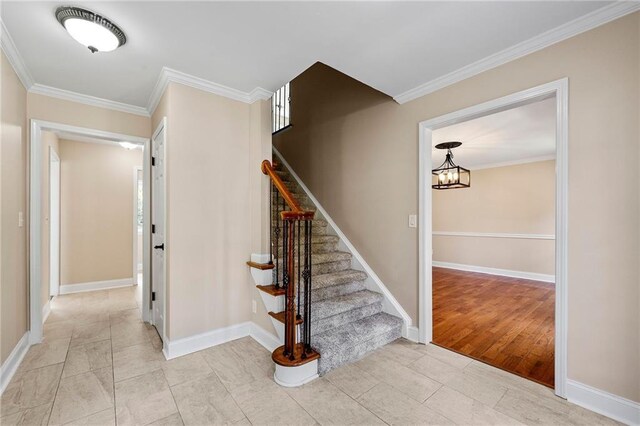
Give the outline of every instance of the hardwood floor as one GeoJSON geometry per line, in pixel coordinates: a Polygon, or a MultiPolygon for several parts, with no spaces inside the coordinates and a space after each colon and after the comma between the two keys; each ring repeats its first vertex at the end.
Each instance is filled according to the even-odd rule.
{"type": "Polygon", "coordinates": [[[439,345],[550,387],[554,387],[554,315],[555,289],[554,284],[485,274],[459,271],[433,267],[433,342],[439,345]]]}

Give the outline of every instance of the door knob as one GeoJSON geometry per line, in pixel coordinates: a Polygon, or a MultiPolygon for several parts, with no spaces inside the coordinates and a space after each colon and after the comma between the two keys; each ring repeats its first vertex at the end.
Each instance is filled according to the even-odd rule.
{"type": "Polygon", "coordinates": [[[162,244],[154,246],[154,249],[157,249],[164,250],[164,243],[162,243],[162,244]]]}

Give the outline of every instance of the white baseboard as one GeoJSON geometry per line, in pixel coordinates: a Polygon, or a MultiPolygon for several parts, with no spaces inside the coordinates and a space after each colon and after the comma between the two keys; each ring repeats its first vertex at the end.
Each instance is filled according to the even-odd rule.
{"type": "Polygon", "coordinates": [[[165,341],[163,351],[164,355],[167,360],[182,356],[215,346],[244,337],[250,336],[271,352],[280,345],[277,337],[269,333],[251,321],[245,322],[218,329],[192,336],[172,341],[165,341]]]}
{"type": "Polygon", "coordinates": [[[592,411],[629,425],[640,425],[640,403],[600,390],[573,380],[567,379],[567,398],[570,402],[592,411]]]}
{"type": "Polygon", "coordinates": [[[49,299],[42,309],[42,323],[44,324],[46,321],[51,311],[50,299],[49,299]]]}
{"type": "Polygon", "coordinates": [[[419,331],[418,327],[412,326],[405,327],[405,329],[407,331],[403,331],[403,337],[411,341],[415,342],[419,342],[419,331]]]}
{"type": "Polygon", "coordinates": [[[268,332],[258,325],[252,322],[250,332],[250,336],[259,343],[265,348],[269,351],[272,352],[282,344],[279,338],[271,333],[268,332]]]}
{"type": "Polygon", "coordinates": [[[352,264],[354,268],[366,272],[368,276],[366,283],[368,289],[380,293],[384,296],[383,303],[383,311],[395,316],[399,317],[404,321],[403,336],[407,337],[409,334],[409,329],[412,325],[412,319],[389,290],[372,268],[369,265],[355,247],[332,219],[326,211],[275,147],[273,147],[273,151],[290,173],[293,178],[300,186],[307,196],[314,204],[320,213],[339,238],[341,247],[342,246],[352,254],[352,264]]]}
{"type": "Polygon", "coordinates": [[[29,339],[29,332],[26,332],[18,342],[8,357],[0,368],[0,394],[2,394],[13,377],[28,350],[30,346],[29,339]]]}
{"type": "Polygon", "coordinates": [[[435,260],[431,263],[434,267],[438,267],[457,270],[503,276],[524,279],[547,282],[551,283],[555,283],[555,275],[542,274],[529,272],[508,270],[502,269],[478,266],[436,261],[435,260]]]}
{"type": "Polygon", "coordinates": [[[133,278],[126,278],[124,279],[120,279],[100,281],[72,284],[61,285],[59,291],[60,295],[75,293],[108,289],[131,286],[135,285],[137,279],[133,278]]]}

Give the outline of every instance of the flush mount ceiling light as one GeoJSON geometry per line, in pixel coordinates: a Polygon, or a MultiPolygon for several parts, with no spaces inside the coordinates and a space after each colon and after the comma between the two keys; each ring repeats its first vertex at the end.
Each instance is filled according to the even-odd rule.
{"type": "Polygon", "coordinates": [[[126,43],[126,37],[123,31],[116,25],[106,18],[93,12],[81,8],[70,6],[62,6],[57,9],[55,13],[57,19],[60,23],[76,41],[87,47],[92,53],[99,52],[107,52],[112,51],[126,43]]]}
{"type": "Polygon", "coordinates": [[[453,156],[451,149],[461,146],[463,143],[456,141],[439,143],[435,148],[443,150],[447,150],[445,161],[437,168],[432,170],[432,174],[434,177],[434,182],[431,188],[440,190],[445,189],[466,188],[470,187],[470,170],[457,165],[453,161],[453,156]]]}

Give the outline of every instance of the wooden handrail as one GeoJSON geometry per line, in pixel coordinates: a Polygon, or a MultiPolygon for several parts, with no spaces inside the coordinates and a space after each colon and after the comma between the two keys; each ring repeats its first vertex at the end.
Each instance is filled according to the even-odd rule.
{"type": "Polygon", "coordinates": [[[298,219],[305,220],[313,219],[315,212],[302,209],[297,201],[273,168],[272,164],[267,160],[263,160],[261,167],[262,172],[270,177],[274,185],[285,201],[291,210],[281,212],[282,219],[287,220],[294,220],[298,219]]]}

